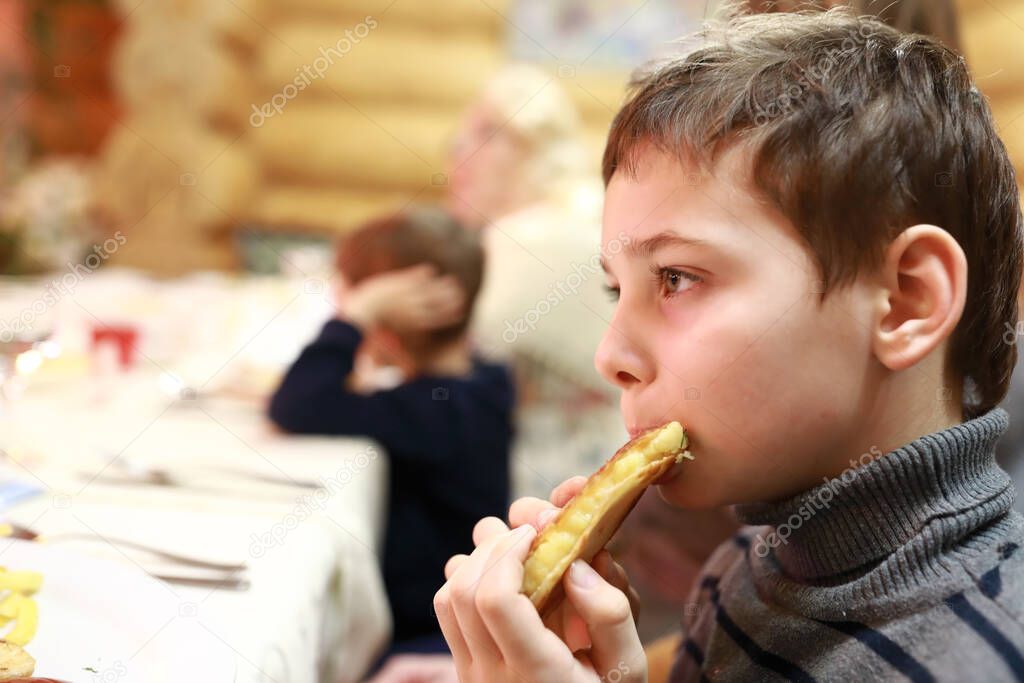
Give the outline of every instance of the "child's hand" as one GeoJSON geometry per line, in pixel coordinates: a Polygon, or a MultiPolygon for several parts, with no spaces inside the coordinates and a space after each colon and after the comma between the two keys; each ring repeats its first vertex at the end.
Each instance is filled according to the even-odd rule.
{"type": "MultiPolygon", "coordinates": [[[[510,525],[515,528],[528,523],[539,531],[552,521],[559,509],[567,504],[580,490],[587,481],[587,477],[577,476],[564,481],[552,491],[549,502],[537,498],[525,497],[514,501],[509,510],[510,525]]],[[[563,639],[573,651],[591,647],[585,624],[570,602],[565,601],[545,619],[545,623],[563,639]]],[[[638,621],[639,597],[630,584],[625,571],[607,551],[600,551],[591,564],[605,579],[625,594],[629,599],[634,621],[638,621]]]]}
{"type": "MultiPolygon", "coordinates": [[[[595,559],[600,574],[581,561],[575,562],[563,581],[567,600],[549,620],[562,637],[546,627],[528,598],[520,593],[523,572],[522,563],[542,521],[537,518],[546,502],[523,498],[514,504],[509,514],[516,529],[512,532],[497,518],[482,519],[473,531],[476,549],[471,556],[453,556],[445,570],[448,581],[435,596],[435,610],[454,657],[462,683],[502,681],[557,682],[646,681],[646,660],[636,629],[624,573],[605,552],[595,559]]],[[[552,499],[563,504],[581,486],[581,479],[568,481],[553,492],[552,499]]]]}
{"type": "Polygon", "coordinates": [[[429,264],[421,264],[410,268],[382,273],[369,278],[352,287],[347,287],[342,278],[338,278],[334,297],[339,316],[364,329],[384,324],[398,331],[421,331],[443,327],[456,323],[462,318],[465,296],[453,276],[437,276],[435,268],[429,264]]]}
{"type": "Polygon", "coordinates": [[[381,671],[366,683],[459,683],[454,663],[450,656],[437,654],[425,655],[404,654],[391,656],[381,671]]]}

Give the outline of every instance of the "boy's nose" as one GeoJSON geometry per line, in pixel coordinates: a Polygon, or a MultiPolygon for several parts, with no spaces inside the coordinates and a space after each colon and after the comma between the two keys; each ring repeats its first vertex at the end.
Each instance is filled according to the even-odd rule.
{"type": "Polygon", "coordinates": [[[594,360],[596,369],[607,381],[623,389],[627,389],[637,384],[650,383],[653,379],[654,371],[653,364],[642,354],[627,334],[620,331],[612,324],[605,333],[596,351],[594,360]]]}

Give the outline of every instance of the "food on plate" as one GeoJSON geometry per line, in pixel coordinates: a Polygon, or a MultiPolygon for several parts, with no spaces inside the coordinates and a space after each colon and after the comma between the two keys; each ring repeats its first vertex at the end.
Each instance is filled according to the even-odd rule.
{"type": "Polygon", "coordinates": [[[13,625],[2,638],[8,642],[23,646],[28,644],[35,635],[38,623],[38,608],[36,602],[31,598],[17,592],[12,591],[0,601],[0,624],[5,625],[13,621],[13,625]]]}
{"type": "Polygon", "coordinates": [[[0,640],[0,681],[10,681],[32,675],[35,667],[35,660],[18,645],[4,640],[0,640]]]}
{"type": "Polygon", "coordinates": [[[5,567],[0,567],[0,591],[13,591],[25,594],[29,594],[34,593],[39,590],[42,582],[42,574],[32,571],[8,571],[5,567]]]}
{"type": "Polygon", "coordinates": [[[673,466],[684,459],[694,459],[687,449],[688,440],[685,430],[678,422],[671,422],[641,434],[623,446],[595,473],[590,477],[580,491],[537,536],[525,561],[522,592],[528,596],[541,614],[545,615],[562,600],[561,579],[573,561],[579,559],[589,562],[608,542],[646,489],[673,466]]]}
{"type": "Polygon", "coordinates": [[[6,567],[0,567],[0,628],[9,628],[1,638],[9,643],[23,646],[29,643],[35,635],[38,623],[38,608],[35,601],[29,596],[40,589],[42,582],[42,574],[31,571],[8,571],[6,567]]]}

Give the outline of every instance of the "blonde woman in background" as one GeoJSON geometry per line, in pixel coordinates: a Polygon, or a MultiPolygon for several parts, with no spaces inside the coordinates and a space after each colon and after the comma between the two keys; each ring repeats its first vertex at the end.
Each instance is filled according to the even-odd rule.
{"type": "Polygon", "coordinates": [[[557,78],[529,65],[512,65],[500,71],[466,112],[451,148],[448,207],[465,225],[482,230],[487,262],[473,333],[482,354],[509,362],[516,372],[519,394],[519,437],[514,456],[514,488],[518,494],[544,495],[570,472],[601,462],[624,435],[616,415],[617,391],[603,382],[593,366],[593,355],[614,307],[603,288],[599,249],[602,189],[597,172],[597,155],[583,144],[580,118],[557,78]]]}
{"type": "Polygon", "coordinates": [[[596,157],[588,151],[581,138],[581,124],[574,105],[560,85],[558,77],[528,64],[513,64],[505,67],[487,84],[481,94],[466,110],[452,141],[449,153],[449,210],[465,224],[478,229],[492,225],[526,208],[542,204],[557,203],[583,186],[589,186],[591,207],[600,213],[601,190],[596,157]]]}

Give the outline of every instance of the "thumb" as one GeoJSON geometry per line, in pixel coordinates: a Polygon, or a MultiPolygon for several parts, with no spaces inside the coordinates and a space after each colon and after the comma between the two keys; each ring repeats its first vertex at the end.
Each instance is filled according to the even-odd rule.
{"type": "Polygon", "coordinates": [[[590,658],[599,675],[603,677],[614,671],[618,673],[618,680],[645,680],[646,662],[641,642],[635,625],[629,600],[622,591],[608,583],[588,564],[581,560],[577,560],[570,566],[565,583],[566,596],[587,626],[592,644],[590,658]]]}

